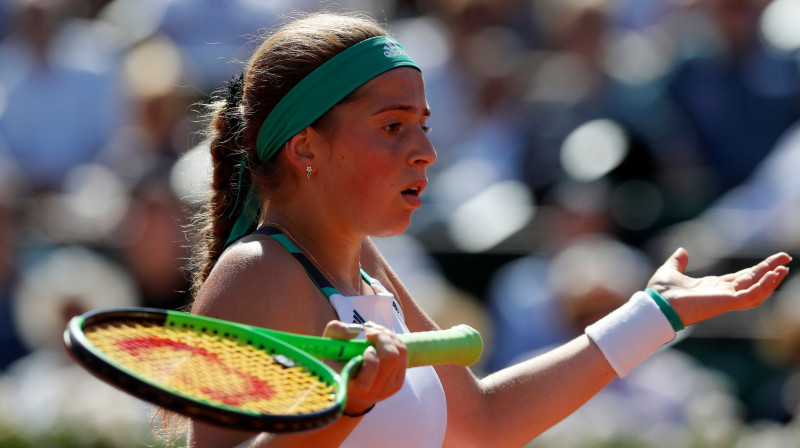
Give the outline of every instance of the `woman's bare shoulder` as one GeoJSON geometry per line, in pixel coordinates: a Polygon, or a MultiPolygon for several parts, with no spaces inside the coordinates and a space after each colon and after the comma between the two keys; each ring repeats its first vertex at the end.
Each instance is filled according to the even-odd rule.
{"type": "Polygon", "coordinates": [[[286,331],[317,334],[322,331],[318,323],[330,321],[332,316],[328,313],[327,300],[308,277],[304,270],[295,258],[270,237],[252,238],[232,246],[222,255],[197,295],[193,308],[194,313],[286,331]]]}

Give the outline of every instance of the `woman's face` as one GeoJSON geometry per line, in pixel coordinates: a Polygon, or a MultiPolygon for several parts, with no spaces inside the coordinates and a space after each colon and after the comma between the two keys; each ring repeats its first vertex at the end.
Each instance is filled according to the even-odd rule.
{"type": "Polygon", "coordinates": [[[342,223],[364,234],[376,236],[391,236],[402,232],[408,227],[412,213],[421,206],[421,193],[427,183],[425,168],[436,160],[436,153],[427,136],[426,122],[430,114],[425,96],[423,80],[419,71],[412,68],[397,68],[384,73],[369,81],[358,89],[351,100],[339,104],[332,110],[323,130],[329,150],[318,152],[323,159],[315,170],[312,178],[321,184],[326,206],[342,223]]]}

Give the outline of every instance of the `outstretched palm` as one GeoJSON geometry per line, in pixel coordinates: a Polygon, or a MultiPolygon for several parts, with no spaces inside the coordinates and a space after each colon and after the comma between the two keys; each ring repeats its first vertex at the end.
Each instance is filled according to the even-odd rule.
{"type": "Polygon", "coordinates": [[[767,258],[756,265],[737,272],[718,276],[710,276],[695,278],[683,274],[689,260],[689,253],[681,247],[657,270],[647,285],[660,293],[675,309],[686,326],[705,320],[732,310],[741,310],[756,307],[769,297],[790,271],[785,265],[793,259],[786,253],[778,253],[767,258]]]}

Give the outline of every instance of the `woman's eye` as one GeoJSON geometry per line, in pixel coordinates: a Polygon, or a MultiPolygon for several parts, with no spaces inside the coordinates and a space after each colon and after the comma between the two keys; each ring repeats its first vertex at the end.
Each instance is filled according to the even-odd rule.
{"type": "Polygon", "coordinates": [[[400,131],[401,127],[401,123],[394,123],[383,127],[385,128],[384,129],[387,133],[392,134],[396,134],[400,131]]]}
{"type": "MultiPolygon", "coordinates": [[[[402,130],[403,124],[399,123],[393,123],[383,127],[384,131],[391,135],[396,135],[402,130]]],[[[423,124],[419,127],[425,134],[429,133],[431,129],[428,125],[423,124]]]]}

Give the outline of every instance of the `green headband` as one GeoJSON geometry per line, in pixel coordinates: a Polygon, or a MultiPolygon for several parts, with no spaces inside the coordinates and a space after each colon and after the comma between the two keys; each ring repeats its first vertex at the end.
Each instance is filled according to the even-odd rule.
{"type": "MultiPolygon", "coordinates": [[[[407,66],[419,69],[403,48],[394,38],[387,36],[378,36],[364,40],[346,49],[323,64],[303,79],[284,96],[270,113],[262,125],[257,138],[257,153],[260,161],[265,162],[274,156],[290,138],[312,124],[324,114],[348,95],[371,79],[391,69],[407,66]]],[[[260,204],[251,186],[241,212],[227,241],[226,246],[246,235],[258,215],[260,204]]],[[[242,178],[245,169],[241,169],[239,176],[239,192],[241,193],[242,178]]],[[[238,205],[239,200],[238,193],[234,210],[238,205]]]]}

